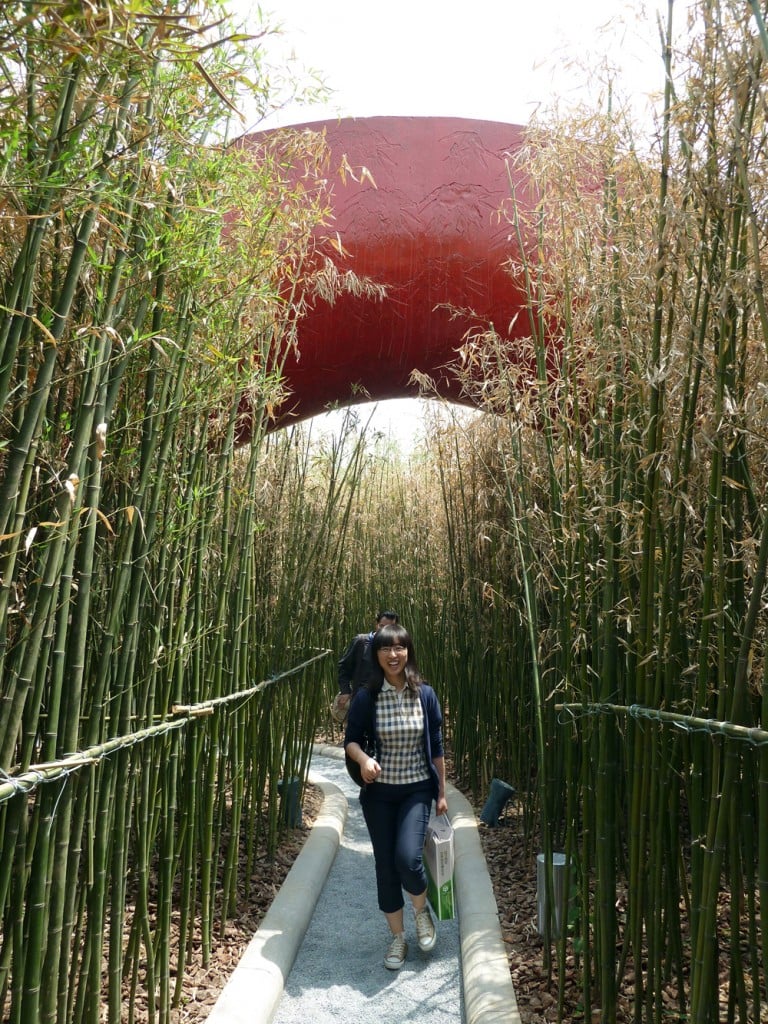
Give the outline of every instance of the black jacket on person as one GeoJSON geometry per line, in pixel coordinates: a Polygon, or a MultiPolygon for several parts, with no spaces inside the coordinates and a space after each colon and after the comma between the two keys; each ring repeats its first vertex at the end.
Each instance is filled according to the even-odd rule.
{"type": "Polygon", "coordinates": [[[339,692],[347,694],[356,692],[362,686],[369,681],[373,671],[373,664],[370,645],[374,632],[357,634],[350,643],[339,661],[338,668],[338,680],[339,692]]]}

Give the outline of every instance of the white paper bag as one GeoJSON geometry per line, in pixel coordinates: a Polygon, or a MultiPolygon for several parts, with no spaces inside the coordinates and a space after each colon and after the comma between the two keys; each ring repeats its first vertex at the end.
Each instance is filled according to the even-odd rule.
{"type": "Polygon", "coordinates": [[[427,877],[427,898],[437,920],[447,920],[455,917],[453,876],[454,872],[454,829],[447,815],[433,816],[428,823],[424,848],[424,861],[427,877]]]}

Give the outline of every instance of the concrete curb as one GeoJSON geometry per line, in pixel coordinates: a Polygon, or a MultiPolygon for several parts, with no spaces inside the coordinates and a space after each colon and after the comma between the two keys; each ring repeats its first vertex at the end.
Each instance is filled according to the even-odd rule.
{"type": "MultiPolygon", "coordinates": [[[[281,888],[209,1016],[207,1024],[270,1024],[276,1012],[289,974],[340,844],[348,812],[348,801],[339,788],[311,772],[308,779],[323,791],[323,806],[313,828],[281,888]]],[[[521,1024],[498,918],[498,911],[478,833],[478,824],[471,806],[460,791],[448,785],[449,816],[455,829],[455,890],[458,912],[466,1024],[521,1024]]],[[[312,751],[321,756],[343,759],[342,747],[315,744],[312,751]]]]}
{"type": "Polygon", "coordinates": [[[340,844],[348,812],[348,800],[339,788],[310,772],[309,781],[319,787],[323,794],[322,808],[310,833],[273,902],[207,1019],[208,1024],[270,1024],[283,994],[285,982],[292,967],[340,844]]]}
{"type": "Polygon", "coordinates": [[[460,791],[449,785],[447,791],[450,818],[454,827],[454,842],[455,862],[454,882],[458,913],[464,992],[464,1005],[466,1024],[519,1024],[520,1018],[498,917],[498,909],[478,833],[478,825],[472,807],[460,791]]]}
{"type": "MultiPolygon", "coordinates": [[[[450,818],[454,827],[455,876],[454,881],[458,912],[466,1024],[520,1024],[520,1018],[498,917],[498,909],[478,833],[478,823],[471,805],[460,791],[448,783],[447,792],[450,818]]],[[[319,755],[343,759],[343,748],[315,745],[314,750],[319,755]]]]}

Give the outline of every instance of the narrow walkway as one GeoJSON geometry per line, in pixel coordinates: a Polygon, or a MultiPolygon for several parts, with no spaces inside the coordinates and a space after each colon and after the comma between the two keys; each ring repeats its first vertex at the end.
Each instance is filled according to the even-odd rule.
{"type": "Polygon", "coordinates": [[[336,1024],[341,1021],[362,1022],[376,1019],[382,1022],[418,1021],[422,1024],[463,1024],[460,965],[458,921],[438,922],[438,944],[430,954],[422,953],[416,942],[412,915],[406,906],[405,922],[409,951],[405,966],[398,972],[387,971],[382,962],[388,939],[388,927],[377,905],[372,851],[358,799],[359,792],[340,759],[314,757],[312,769],[341,788],[350,803],[347,822],[336,858],[321,894],[274,1019],[274,1024],[336,1024]]]}
{"type": "Polygon", "coordinates": [[[422,953],[416,944],[412,917],[406,909],[406,933],[410,946],[407,962],[399,972],[387,972],[382,961],[389,931],[376,905],[374,869],[370,844],[358,800],[359,791],[347,775],[340,747],[316,747],[309,780],[323,788],[324,805],[308,840],[208,1020],[210,1024],[354,1024],[374,1018],[383,1024],[520,1024],[498,921],[496,906],[471,807],[455,788],[448,792],[449,812],[456,831],[456,893],[459,920],[438,922],[438,946],[429,954],[422,953]]]}

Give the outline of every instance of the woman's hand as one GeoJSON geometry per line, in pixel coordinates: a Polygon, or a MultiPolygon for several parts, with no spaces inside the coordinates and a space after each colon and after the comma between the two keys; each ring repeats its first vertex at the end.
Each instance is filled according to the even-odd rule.
{"type": "Polygon", "coordinates": [[[438,778],[438,796],[435,802],[437,815],[443,814],[447,814],[447,800],[445,794],[446,787],[445,768],[444,756],[433,757],[433,762],[438,778]]]}
{"type": "Polygon", "coordinates": [[[369,757],[360,762],[362,778],[365,783],[374,783],[381,773],[381,767],[377,760],[369,757]]]}
{"type": "Polygon", "coordinates": [[[362,779],[364,783],[370,783],[376,781],[381,773],[381,767],[376,759],[368,756],[358,743],[352,741],[347,744],[345,748],[346,754],[360,766],[362,779]]]}

